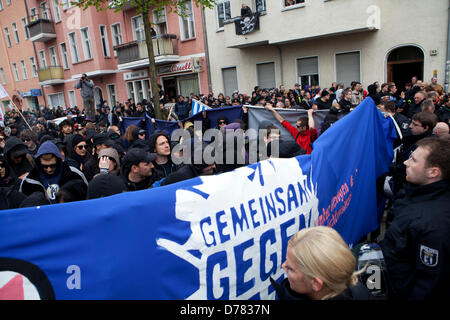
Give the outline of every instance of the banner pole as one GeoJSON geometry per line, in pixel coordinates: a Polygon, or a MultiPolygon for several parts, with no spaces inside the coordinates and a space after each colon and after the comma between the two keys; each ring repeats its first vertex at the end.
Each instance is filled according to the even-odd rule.
{"type": "Polygon", "coordinates": [[[11,98],[11,102],[12,104],[19,113],[29,128],[31,131],[32,129],[32,128],[27,121],[19,109],[15,104],[11,98]]]}

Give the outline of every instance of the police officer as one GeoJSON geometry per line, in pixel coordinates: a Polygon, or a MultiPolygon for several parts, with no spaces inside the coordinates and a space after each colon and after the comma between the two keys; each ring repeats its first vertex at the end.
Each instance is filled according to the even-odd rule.
{"type": "Polygon", "coordinates": [[[399,193],[393,205],[394,218],[386,233],[385,239],[380,244],[384,255],[393,293],[393,298],[406,299],[434,299],[447,297],[450,284],[450,208],[449,204],[450,196],[450,138],[446,137],[437,138],[429,137],[416,142],[418,146],[409,159],[405,161],[407,184],[399,193]]]}

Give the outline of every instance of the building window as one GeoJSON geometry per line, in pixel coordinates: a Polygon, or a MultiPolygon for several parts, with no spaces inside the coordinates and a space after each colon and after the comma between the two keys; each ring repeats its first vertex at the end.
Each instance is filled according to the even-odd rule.
{"type": "Polygon", "coordinates": [[[305,1],[303,0],[283,0],[284,7],[289,7],[297,5],[304,4],[305,1]]]}
{"type": "Polygon", "coordinates": [[[354,80],[360,82],[360,52],[350,52],[348,53],[344,53],[336,54],[336,83],[343,83],[345,87],[349,87],[354,80]]]}
{"type": "Polygon", "coordinates": [[[12,5],[11,4],[11,0],[6,0],[7,7],[8,6],[12,5]]]}
{"type": "Polygon", "coordinates": [[[73,90],[69,90],[68,93],[69,103],[71,108],[77,106],[76,99],[75,91],[73,90]]]}
{"type": "Polygon", "coordinates": [[[155,24],[155,32],[159,35],[163,34],[167,34],[166,14],[165,8],[162,9],[157,11],[155,9],[153,12],[153,20],[155,24]]]}
{"type": "Polygon", "coordinates": [[[276,87],[275,76],[275,65],[274,61],[269,63],[265,63],[257,64],[257,74],[258,86],[264,89],[269,89],[274,88],[276,87]]]}
{"type": "Polygon", "coordinates": [[[28,76],[24,60],[21,60],[20,63],[22,71],[23,78],[24,80],[28,79],[28,76]]]}
{"type": "Polygon", "coordinates": [[[0,10],[3,10],[3,5],[2,0],[0,0],[0,10]]]}
{"type": "Polygon", "coordinates": [[[65,93],[61,92],[59,93],[53,94],[49,94],[48,97],[50,99],[48,99],[50,106],[50,108],[55,109],[59,106],[63,107],[64,110],[66,108],[64,94],[65,93]]]}
{"type": "Polygon", "coordinates": [[[88,27],[86,27],[81,29],[81,33],[82,45],[85,58],[85,60],[93,58],[92,57],[92,51],[91,44],[88,27]]]}
{"type": "Polygon", "coordinates": [[[184,8],[180,8],[180,9],[183,13],[184,17],[179,16],[180,22],[181,40],[185,40],[195,38],[194,17],[193,15],[192,4],[190,0],[188,1],[184,1],[184,8]]]}
{"type": "Polygon", "coordinates": [[[68,56],[66,47],[65,43],[61,43],[60,45],[60,49],[63,63],[63,67],[64,69],[68,69],[69,67],[68,56]]]}
{"type": "Polygon", "coordinates": [[[11,41],[11,40],[8,28],[6,27],[4,27],[4,32],[8,48],[9,47],[11,47],[12,46],[11,41]]]}
{"type": "MultiPolygon", "coordinates": [[[[116,46],[122,44],[122,36],[120,23],[115,24],[111,25],[111,29],[112,35],[113,46],[116,46]]],[[[114,56],[117,56],[117,50],[114,50],[114,56]]]]}
{"type": "Polygon", "coordinates": [[[6,85],[6,78],[4,73],[4,69],[0,67],[0,79],[3,85],[6,85]]]}
{"type": "Polygon", "coordinates": [[[103,55],[106,57],[109,57],[110,55],[109,43],[108,38],[107,27],[103,25],[100,25],[100,34],[101,38],[103,55]]]}
{"type": "Polygon", "coordinates": [[[63,10],[66,10],[70,8],[71,6],[70,2],[72,1],[70,0],[62,0],[63,8],[63,10]]]}
{"type": "Polygon", "coordinates": [[[59,0],[52,0],[52,4],[53,8],[55,22],[59,22],[61,21],[61,17],[60,8],[59,0]]]}
{"type": "Polygon", "coordinates": [[[300,83],[302,88],[304,89],[306,85],[315,86],[319,85],[318,59],[318,57],[313,57],[309,58],[305,58],[297,59],[298,82],[300,83]]]}
{"type": "Polygon", "coordinates": [[[266,4],[266,0],[255,0],[255,4],[256,12],[265,12],[267,9],[266,4]]]}
{"type": "Polygon", "coordinates": [[[12,28],[15,40],[15,43],[18,44],[19,44],[19,35],[17,27],[17,25],[14,21],[12,24],[12,28]]]}
{"type": "Polygon", "coordinates": [[[145,40],[144,24],[143,23],[142,14],[141,16],[137,16],[132,18],[131,20],[132,26],[133,35],[133,39],[137,41],[141,41],[145,40]]]}
{"type": "Polygon", "coordinates": [[[42,2],[40,5],[41,12],[42,16],[43,19],[50,20],[50,16],[49,11],[47,5],[47,3],[46,2],[42,2]]]}
{"type": "Polygon", "coordinates": [[[135,100],[136,102],[134,95],[134,89],[133,82],[129,81],[131,82],[127,82],[127,88],[128,98],[131,98],[135,100]]]}
{"type": "Polygon", "coordinates": [[[33,76],[34,77],[38,77],[38,74],[36,65],[34,59],[34,57],[30,57],[30,64],[33,76]]]}
{"type": "Polygon", "coordinates": [[[49,50],[51,62],[51,66],[59,66],[59,63],[56,50],[55,47],[50,47],[49,50]]]}
{"type": "Polygon", "coordinates": [[[80,61],[78,49],[77,45],[75,32],[73,32],[68,34],[69,40],[69,44],[71,53],[72,63],[76,63],[80,61]]]}
{"type": "Polygon", "coordinates": [[[12,63],[12,65],[14,73],[15,81],[20,81],[18,69],[16,63],[12,63]]]}
{"type": "Polygon", "coordinates": [[[21,20],[23,29],[24,35],[25,40],[28,40],[29,38],[29,32],[27,26],[26,28],[27,24],[27,20],[26,18],[22,18],[21,20]]]}
{"type": "Polygon", "coordinates": [[[150,99],[152,98],[152,93],[151,89],[150,80],[147,79],[143,81],[144,83],[144,98],[149,100],[150,99]]]}
{"type": "Polygon", "coordinates": [[[226,20],[231,19],[231,12],[230,1],[228,0],[226,1],[222,1],[217,4],[217,17],[218,21],[217,21],[219,30],[220,29],[223,28],[224,24],[224,23],[226,20]]]}
{"type": "Polygon", "coordinates": [[[223,68],[222,70],[222,74],[224,89],[225,96],[231,96],[234,91],[239,89],[238,88],[237,75],[236,67],[232,67],[228,68],[223,68]]]}
{"type": "Polygon", "coordinates": [[[117,100],[116,97],[116,89],[114,84],[109,84],[111,85],[107,85],[107,91],[110,107],[112,108],[115,104],[117,100]]]}
{"type": "Polygon", "coordinates": [[[38,19],[38,16],[36,8],[34,8],[34,7],[30,9],[30,13],[31,21],[34,21],[38,19]]]}
{"type": "Polygon", "coordinates": [[[41,69],[45,69],[47,68],[47,64],[45,55],[45,51],[44,50],[40,50],[42,51],[39,51],[40,64],[41,69]]]}
{"type": "Polygon", "coordinates": [[[200,93],[199,86],[199,82],[197,74],[192,74],[194,75],[190,75],[177,77],[179,88],[180,95],[187,96],[189,96],[192,92],[196,95],[200,93]]]}

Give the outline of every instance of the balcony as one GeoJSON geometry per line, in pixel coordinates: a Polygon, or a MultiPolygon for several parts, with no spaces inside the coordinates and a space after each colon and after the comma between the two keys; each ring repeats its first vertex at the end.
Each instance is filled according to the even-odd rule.
{"type": "Polygon", "coordinates": [[[64,82],[64,72],[62,67],[56,66],[51,66],[46,68],[40,69],[38,70],[38,74],[39,84],[42,85],[52,85],[63,84],[64,82]]]}
{"type": "MultiPolygon", "coordinates": [[[[149,65],[147,46],[145,40],[143,41],[134,41],[113,47],[117,50],[118,64],[118,70],[129,70],[138,69],[149,65]]],[[[176,35],[168,34],[161,35],[152,37],[153,46],[155,58],[155,64],[158,65],[176,62],[180,60],[179,55],[175,52],[172,39],[176,39],[176,35]]]]}
{"type": "Polygon", "coordinates": [[[56,38],[56,34],[53,21],[48,19],[41,19],[37,18],[36,20],[30,22],[27,26],[29,30],[30,37],[30,41],[45,42],[52,40],[56,38]]]}

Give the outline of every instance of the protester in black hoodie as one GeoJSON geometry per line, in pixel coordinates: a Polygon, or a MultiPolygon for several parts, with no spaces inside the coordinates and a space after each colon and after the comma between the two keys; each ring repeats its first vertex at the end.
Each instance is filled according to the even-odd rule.
{"type": "Polygon", "coordinates": [[[320,227],[305,228],[295,234],[289,241],[286,255],[286,259],[282,265],[287,277],[279,284],[269,278],[280,300],[369,300],[374,298],[368,289],[358,281],[358,274],[355,270],[356,260],[349,248],[340,235],[331,227],[318,226],[320,227]]]}
{"type": "Polygon", "coordinates": [[[88,153],[87,144],[83,137],[78,134],[67,137],[66,144],[67,156],[66,154],[65,162],[70,166],[77,168],[78,170],[82,170],[84,165],[92,156],[88,153]]]}
{"type": "Polygon", "coordinates": [[[19,138],[15,137],[9,137],[6,143],[4,150],[5,160],[9,167],[10,168],[11,176],[18,179],[21,179],[28,173],[32,170],[34,166],[34,162],[32,156],[28,154],[26,145],[19,138]]]}

